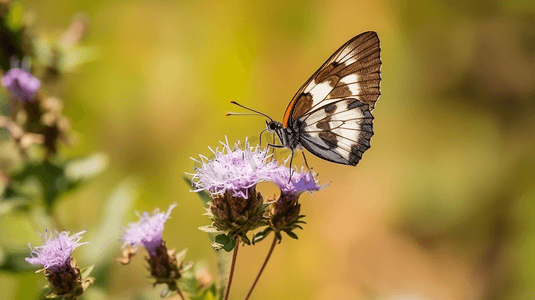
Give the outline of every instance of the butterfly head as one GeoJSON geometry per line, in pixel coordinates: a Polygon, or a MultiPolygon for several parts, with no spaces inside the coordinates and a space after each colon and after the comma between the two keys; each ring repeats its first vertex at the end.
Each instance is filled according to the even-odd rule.
{"type": "Polygon", "coordinates": [[[268,131],[268,132],[272,133],[276,132],[282,128],[282,124],[276,121],[270,120],[272,121],[266,121],[266,128],[268,131]]]}

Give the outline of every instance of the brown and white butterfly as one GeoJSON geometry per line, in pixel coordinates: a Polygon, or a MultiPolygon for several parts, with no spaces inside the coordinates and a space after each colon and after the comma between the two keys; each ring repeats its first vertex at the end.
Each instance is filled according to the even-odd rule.
{"type": "Polygon", "coordinates": [[[374,118],[371,114],[380,95],[381,69],[380,44],[377,32],[369,31],[357,35],[342,46],[325,62],[297,92],[289,104],[284,115],[282,123],[275,121],[268,116],[259,112],[245,107],[233,101],[233,103],[267,117],[270,121],[266,121],[267,131],[277,134],[281,144],[269,144],[270,146],[280,148],[289,148],[293,153],[296,148],[303,147],[313,154],[328,161],[342,164],[355,166],[360,160],[363,154],[370,146],[370,140],[373,134],[373,122],[374,118]]]}

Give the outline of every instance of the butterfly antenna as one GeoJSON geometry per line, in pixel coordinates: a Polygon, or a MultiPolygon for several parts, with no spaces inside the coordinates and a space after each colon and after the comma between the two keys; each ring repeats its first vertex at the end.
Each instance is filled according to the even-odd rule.
{"type": "Polygon", "coordinates": [[[252,113],[238,113],[232,112],[228,112],[224,114],[226,115],[224,116],[263,116],[258,114],[252,113]]]}
{"type": "MultiPolygon", "coordinates": [[[[251,109],[240,104],[232,100],[231,99],[230,103],[234,104],[243,108],[250,111],[254,112],[255,114],[267,117],[271,121],[273,121],[273,119],[267,115],[258,111],[251,109]]],[[[246,114],[241,114],[231,113],[227,113],[226,116],[233,115],[248,115],[246,114]]]]}

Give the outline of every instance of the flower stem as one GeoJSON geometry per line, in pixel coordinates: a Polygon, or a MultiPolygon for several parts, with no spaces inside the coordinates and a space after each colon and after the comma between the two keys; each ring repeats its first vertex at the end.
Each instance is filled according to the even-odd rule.
{"type": "Polygon", "coordinates": [[[177,294],[180,298],[178,299],[182,300],[185,300],[185,298],[179,288],[177,286],[177,294]]]}
{"type": "Polygon", "coordinates": [[[232,281],[234,272],[235,265],[239,247],[239,237],[236,238],[236,244],[233,253],[230,270],[229,271],[229,275],[227,284],[225,292],[224,300],[228,300],[231,286],[232,281]]]}
{"type": "Polygon", "coordinates": [[[255,287],[269,260],[277,243],[278,239],[275,234],[274,237],[274,238],[269,251],[265,260],[259,272],[256,277],[254,282],[250,288],[244,300],[248,300],[252,293],[252,292],[255,287]]]}

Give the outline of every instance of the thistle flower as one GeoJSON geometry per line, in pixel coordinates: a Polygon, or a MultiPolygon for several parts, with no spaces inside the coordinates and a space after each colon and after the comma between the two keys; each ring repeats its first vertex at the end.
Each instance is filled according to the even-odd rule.
{"type": "Polygon", "coordinates": [[[74,249],[88,242],[80,243],[77,242],[82,238],[81,235],[87,231],[84,230],[69,236],[69,232],[63,231],[59,233],[56,231],[53,233],[47,230],[44,235],[41,235],[45,243],[43,246],[39,246],[32,249],[30,245],[31,253],[31,257],[24,259],[30,264],[39,264],[48,270],[54,270],[61,267],[70,262],[72,253],[74,249]]]}
{"type": "Polygon", "coordinates": [[[16,99],[23,102],[27,102],[32,100],[36,92],[40,87],[40,80],[38,79],[28,72],[22,69],[18,68],[12,68],[3,76],[2,81],[2,85],[7,88],[12,96],[16,99]]]}
{"type": "Polygon", "coordinates": [[[166,212],[161,212],[157,209],[153,212],[152,217],[148,212],[144,212],[140,217],[140,220],[135,223],[130,223],[127,228],[124,229],[124,234],[122,238],[123,242],[123,248],[128,245],[133,246],[144,246],[151,257],[157,255],[157,250],[162,244],[162,235],[165,222],[169,217],[171,212],[178,204],[171,204],[166,212]]]}
{"type": "Polygon", "coordinates": [[[123,242],[123,257],[117,260],[122,264],[128,264],[130,261],[130,257],[134,255],[136,251],[134,247],[143,246],[149,254],[147,260],[152,277],[156,280],[154,284],[166,284],[169,290],[181,293],[176,282],[181,276],[182,271],[184,271],[182,266],[184,254],[177,255],[174,249],[168,250],[162,237],[165,222],[169,217],[171,212],[178,204],[171,204],[166,212],[161,212],[157,209],[153,212],[152,216],[146,212],[141,215],[139,221],[135,223],[131,223],[124,229],[123,242]]]}
{"type": "Polygon", "coordinates": [[[298,172],[294,170],[290,170],[284,166],[279,166],[276,173],[273,174],[271,180],[273,182],[280,188],[282,195],[287,196],[298,197],[304,192],[310,192],[322,190],[322,186],[317,185],[316,180],[311,172],[303,172],[305,171],[298,172]]]}
{"type": "MultiPolygon", "coordinates": [[[[256,192],[256,186],[258,182],[267,181],[279,171],[276,161],[267,161],[270,157],[268,150],[250,146],[247,139],[242,150],[238,141],[232,149],[227,140],[221,151],[217,147],[213,153],[215,158],[209,159],[201,155],[200,166],[193,175],[193,183],[195,187],[195,192],[206,191],[210,193],[211,202],[209,203],[208,214],[212,221],[212,225],[206,230],[210,231],[214,228],[221,232],[228,234],[231,243],[234,238],[241,237],[242,241],[248,244],[247,232],[267,224],[267,220],[263,215],[266,207],[263,203],[263,198],[261,194],[256,192]]],[[[233,248],[233,243],[230,248],[224,247],[228,251],[233,248]]],[[[217,249],[221,245],[214,245],[217,249]]]]}
{"type": "Polygon", "coordinates": [[[82,294],[94,280],[93,278],[82,278],[80,270],[75,261],[71,256],[74,249],[86,243],[78,243],[85,230],[69,236],[69,232],[63,231],[60,233],[56,231],[45,231],[45,234],[40,236],[44,239],[44,245],[33,248],[29,245],[31,252],[31,256],[25,259],[30,264],[39,264],[45,268],[41,270],[48,280],[51,291],[47,294],[51,297],[74,299],[82,294]]]}
{"type": "Polygon", "coordinates": [[[213,194],[223,194],[228,191],[232,197],[248,198],[251,190],[255,187],[258,182],[267,181],[277,172],[278,167],[275,161],[267,161],[271,157],[266,149],[254,148],[250,146],[246,139],[244,149],[240,149],[240,141],[236,142],[234,148],[231,149],[227,139],[225,143],[221,143],[224,147],[220,152],[218,148],[214,151],[210,148],[215,157],[210,160],[201,155],[201,161],[194,160],[201,164],[201,168],[197,168],[193,177],[195,188],[194,192],[207,191],[213,194]]]}
{"type": "Polygon", "coordinates": [[[298,201],[300,195],[305,192],[320,191],[325,186],[319,186],[316,181],[315,176],[311,172],[297,171],[282,165],[278,167],[277,172],[273,173],[271,179],[281,190],[279,198],[275,201],[273,201],[268,212],[269,223],[268,227],[256,233],[253,238],[253,242],[259,242],[269,235],[273,230],[279,241],[282,239],[281,232],[282,231],[292,238],[297,239],[297,235],[292,231],[298,228],[303,229],[299,224],[305,224],[301,219],[305,216],[300,214],[300,204],[298,201]]]}
{"type": "Polygon", "coordinates": [[[300,206],[298,202],[299,196],[305,191],[309,192],[321,190],[321,186],[318,186],[311,172],[301,172],[293,171],[289,179],[290,173],[287,167],[281,166],[277,175],[272,178],[273,182],[280,188],[281,192],[278,200],[272,204],[271,221],[272,226],[277,229],[290,228],[299,220],[300,206]]]}

